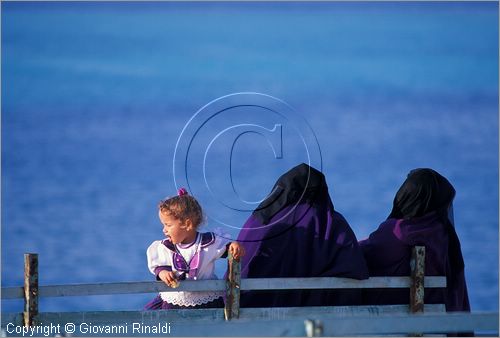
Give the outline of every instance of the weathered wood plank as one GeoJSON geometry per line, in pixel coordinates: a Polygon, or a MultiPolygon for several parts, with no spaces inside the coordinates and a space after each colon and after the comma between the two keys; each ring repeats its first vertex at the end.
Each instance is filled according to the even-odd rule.
{"type": "Polygon", "coordinates": [[[226,295],[224,312],[226,320],[230,320],[239,317],[240,301],[240,295],[241,273],[241,267],[239,259],[235,259],[230,252],[228,259],[228,274],[226,284],[226,295]]]}
{"type": "MultiPolygon", "coordinates": [[[[183,310],[151,311],[105,311],[71,312],[53,312],[39,313],[39,320],[43,323],[64,324],[70,322],[77,324],[84,322],[91,322],[95,324],[115,324],[135,322],[154,323],[170,321],[175,323],[201,321],[218,322],[224,321],[224,315],[222,309],[181,309],[183,310]]],[[[330,314],[338,317],[371,316],[375,317],[390,314],[410,313],[407,305],[381,305],[377,306],[350,306],[294,307],[272,308],[240,308],[240,319],[261,320],[284,320],[292,318],[304,319],[313,315],[330,314]]],[[[2,327],[9,323],[22,326],[22,313],[2,313],[2,327]]],[[[437,313],[446,311],[444,304],[429,304],[425,306],[425,313],[437,313]]]]}
{"type": "MultiPolygon", "coordinates": [[[[312,278],[262,278],[242,279],[241,284],[241,290],[270,290],[293,289],[334,289],[353,288],[357,289],[362,288],[409,288],[411,285],[411,277],[372,277],[366,280],[358,280],[346,278],[330,277],[314,277],[312,278]]],[[[439,288],[446,287],[446,277],[425,277],[426,286],[432,288],[439,288]]]]}
{"type": "MultiPolygon", "coordinates": [[[[478,331],[488,331],[498,333],[498,313],[456,313],[432,314],[424,313],[417,315],[401,315],[389,314],[378,316],[375,321],[373,316],[363,316],[341,317],[331,314],[311,315],[309,318],[318,322],[323,326],[323,333],[328,336],[341,336],[370,334],[374,335],[385,334],[404,334],[417,331],[432,334],[436,333],[478,331]]],[[[192,321],[174,322],[169,318],[159,324],[164,325],[168,324],[171,329],[170,335],[175,336],[302,336],[306,335],[304,320],[293,319],[279,320],[267,320],[257,321],[249,319],[237,319],[225,322],[222,318],[217,321],[192,321]]],[[[144,332],[132,332],[132,326],[135,322],[130,321],[123,324],[129,328],[126,335],[140,335],[144,336],[144,332]]],[[[77,326],[77,331],[72,335],[81,336],[77,326]]],[[[86,318],[86,324],[90,324],[90,318],[86,318]]],[[[105,325],[93,322],[92,325],[105,325]]],[[[168,311],[156,311],[167,313],[168,311]]]]}
{"type": "Polygon", "coordinates": [[[324,322],[325,335],[366,334],[404,334],[410,332],[435,333],[462,332],[481,330],[489,330],[498,331],[498,313],[454,313],[432,314],[423,313],[418,315],[393,315],[380,317],[376,320],[366,317],[342,319],[325,316],[322,319],[324,322]]]}
{"type": "Polygon", "coordinates": [[[22,287],[3,287],[5,288],[1,288],[1,299],[15,299],[24,298],[24,288],[22,287]]]}
{"type": "MultiPolygon", "coordinates": [[[[312,278],[258,278],[241,280],[241,290],[262,290],[271,289],[275,290],[290,289],[311,289],[318,288],[322,289],[361,288],[409,288],[411,284],[411,277],[372,277],[366,280],[357,280],[345,278],[328,277],[312,278]]],[[[98,283],[39,286],[39,297],[47,297],[80,296],[122,294],[152,293],[173,290],[162,282],[149,281],[145,282],[98,283]]],[[[182,281],[176,291],[225,291],[225,280],[204,280],[202,281],[182,281]]],[[[8,287],[2,289],[2,299],[15,299],[24,297],[23,287],[8,287]]],[[[446,287],[446,277],[425,277],[425,284],[427,288],[441,288],[446,287]]]]}
{"type": "MultiPolygon", "coordinates": [[[[120,294],[153,293],[164,291],[174,291],[163,282],[149,281],[147,282],[130,282],[108,283],[71,284],[63,285],[40,286],[39,291],[40,297],[54,297],[77,296],[103,295],[120,294]]],[[[222,280],[206,280],[202,281],[182,281],[179,287],[174,290],[176,291],[221,291],[225,289],[225,282],[222,280]]],[[[23,288],[2,288],[2,299],[10,299],[19,298],[19,290],[23,290],[23,288]]]]}
{"type": "Polygon", "coordinates": [[[410,312],[415,313],[419,313],[423,312],[424,302],[424,287],[425,265],[425,246],[416,246],[412,248],[412,255],[410,264],[411,270],[411,277],[412,281],[410,289],[410,300],[409,304],[410,308],[410,312]]]}
{"type": "Polygon", "coordinates": [[[2,313],[1,316],[1,327],[5,327],[8,323],[12,323],[17,326],[23,326],[23,322],[24,318],[23,313],[2,313]]]}
{"type": "MultiPolygon", "coordinates": [[[[449,332],[483,331],[492,331],[498,334],[498,313],[481,314],[477,313],[473,314],[456,314],[431,315],[425,314],[420,315],[394,316],[394,315],[378,317],[375,321],[373,317],[362,317],[340,318],[329,315],[325,315],[311,318],[322,325],[323,335],[328,336],[376,335],[383,335],[392,334],[403,335],[409,332],[421,331],[425,334],[441,334],[449,332]]],[[[274,325],[269,322],[261,322],[245,323],[245,328],[239,330],[244,330],[245,335],[254,336],[276,336],[280,335],[297,336],[306,334],[301,327],[297,327],[297,320],[287,320],[285,321],[278,321],[279,325],[274,325]]],[[[225,336],[225,332],[218,332],[221,336],[225,336]]],[[[240,332],[235,327],[234,332],[240,332]]]]}
{"type": "Polygon", "coordinates": [[[30,253],[25,253],[24,256],[24,320],[23,322],[24,326],[29,327],[36,325],[36,317],[38,313],[38,282],[39,278],[38,273],[38,254],[30,253]]]}

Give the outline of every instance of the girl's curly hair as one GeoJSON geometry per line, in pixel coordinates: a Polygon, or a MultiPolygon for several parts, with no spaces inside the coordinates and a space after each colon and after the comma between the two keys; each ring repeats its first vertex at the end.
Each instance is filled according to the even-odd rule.
{"type": "Polygon", "coordinates": [[[184,193],[182,195],[176,196],[160,201],[158,207],[161,212],[170,215],[175,218],[180,220],[183,224],[189,218],[193,224],[194,228],[198,228],[202,224],[204,220],[204,216],[203,211],[200,205],[196,199],[192,196],[187,194],[184,189],[184,193]]]}

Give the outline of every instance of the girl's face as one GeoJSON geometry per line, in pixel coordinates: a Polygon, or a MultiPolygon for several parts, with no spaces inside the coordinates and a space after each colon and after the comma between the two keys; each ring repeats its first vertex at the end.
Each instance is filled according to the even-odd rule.
{"type": "Polygon", "coordinates": [[[173,244],[178,244],[180,243],[185,244],[193,242],[196,238],[196,229],[192,225],[189,219],[184,223],[167,213],[159,212],[159,217],[163,226],[163,232],[166,237],[170,239],[173,244]]]}

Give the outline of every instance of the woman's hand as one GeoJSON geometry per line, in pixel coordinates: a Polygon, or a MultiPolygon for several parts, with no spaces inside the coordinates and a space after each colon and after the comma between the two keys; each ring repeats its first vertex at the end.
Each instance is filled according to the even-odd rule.
{"type": "Polygon", "coordinates": [[[161,270],[158,276],[161,280],[170,287],[175,288],[178,286],[178,282],[174,271],[161,270]]]}
{"type": "Polygon", "coordinates": [[[239,259],[245,255],[245,250],[243,246],[240,243],[236,242],[232,242],[229,247],[229,252],[233,257],[235,259],[239,259]]]}

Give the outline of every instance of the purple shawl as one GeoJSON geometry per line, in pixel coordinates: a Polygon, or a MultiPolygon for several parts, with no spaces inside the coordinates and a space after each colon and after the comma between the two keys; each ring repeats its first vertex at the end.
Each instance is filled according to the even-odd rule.
{"type": "MultiPolygon", "coordinates": [[[[450,227],[444,223],[438,212],[431,212],[423,216],[410,219],[400,219],[390,218],[381,224],[378,229],[371,234],[368,239],[360,241],[371,276],[410,276],[410,269],[411,247],[418,245],[426,247],[425,276],[446,276],[448,288],[444,289],[426,289],[424,302],[430,304],[445,303],[447,311],[470,311],[468,296],[463,267],[458,270],[452,269],[452,262],[461,258],[461,252],[459,257],[451,257],[449,248],[450,240],[450,227]]],[[[382,290],[378,289],[365,292],[365,304],[407,304],[409,300],[409,289],[382,290]]]]}
{"type": "MultiPolygon", "coordinates": [[[[324,277],[331,276],[364,279],[368,278],[368,272],[364,258],[352,229],[340,213],[334,211],[323,174],[307,165],[303,164],[282,175],[275,186],[269,200],[264,201],[248,219],[238,237],[238,241],[243,242],[247,254],[242,258],[242,278],[303,277],[324,277]]],[[[307,291],[249,291],[241,293],[241,306],[249,307],[317,306],[359,304],[361,300],[360,290],[329,290],[307,291]]]]}

